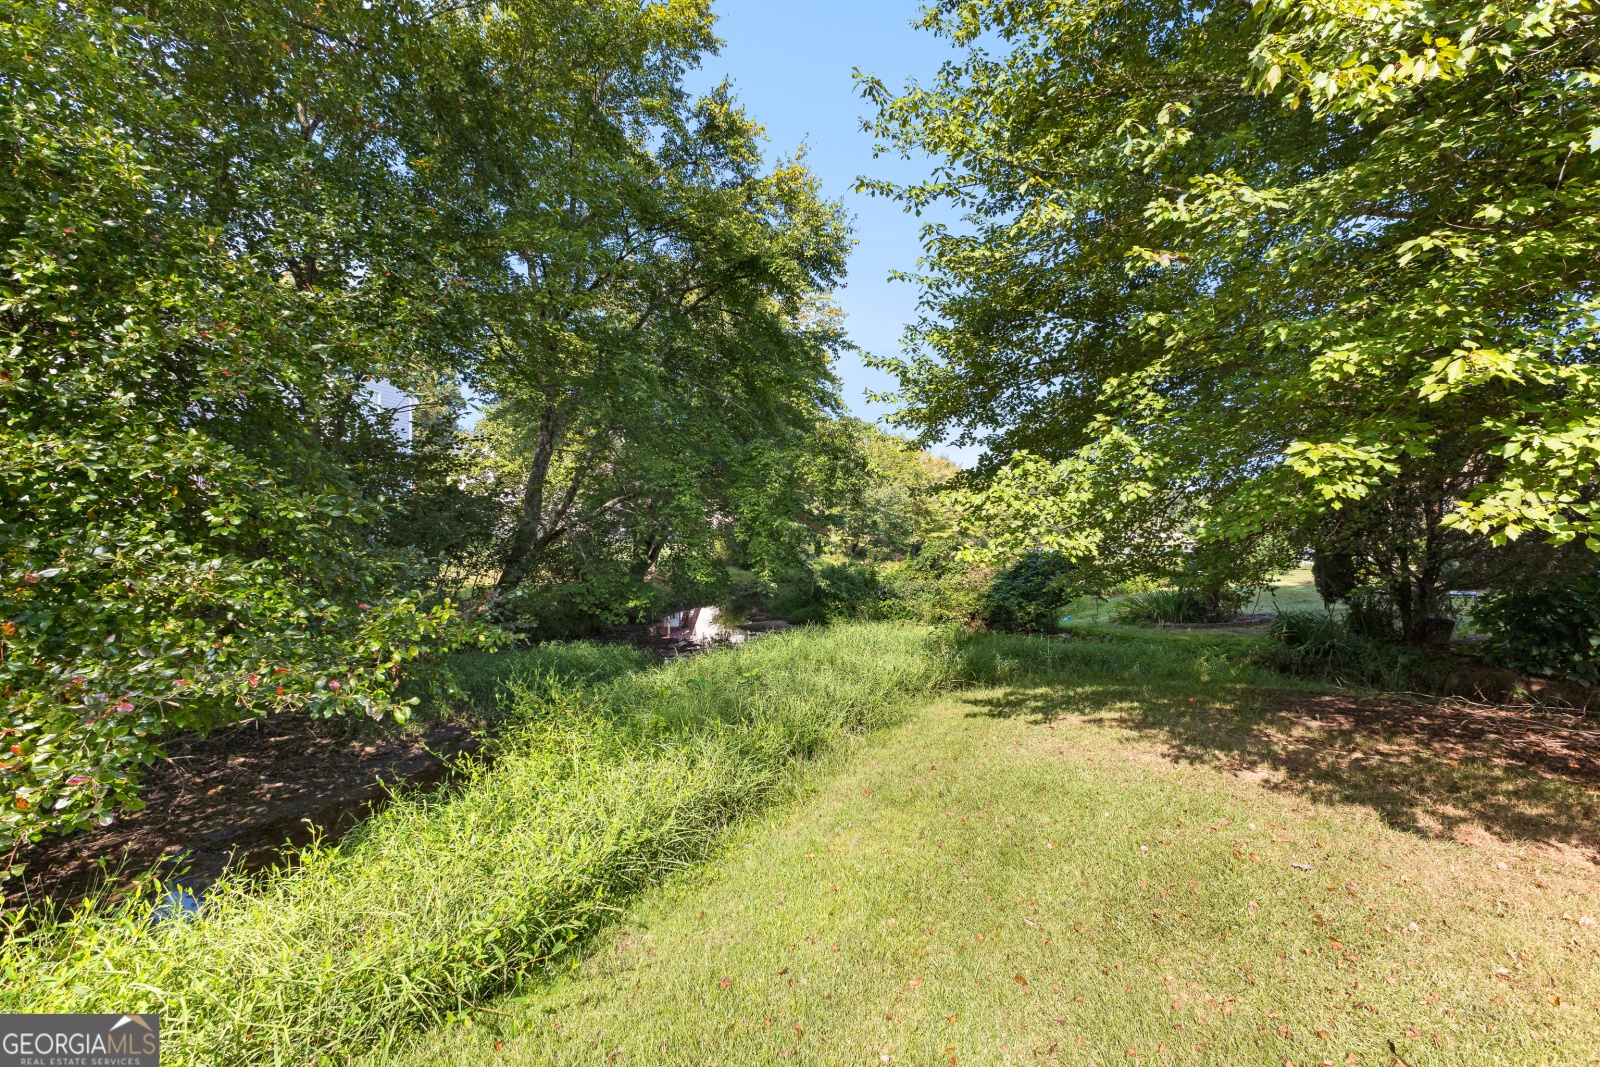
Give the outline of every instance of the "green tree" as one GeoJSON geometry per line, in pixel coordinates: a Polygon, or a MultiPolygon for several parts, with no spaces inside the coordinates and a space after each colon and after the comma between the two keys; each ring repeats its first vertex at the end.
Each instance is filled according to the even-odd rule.
{"type": "Polygon", "coordinates": [[[1360,536],[1397,536],[1371,565],[1394,595],[1408,640],[1424,640],[1453,574],[1494,543],[1530,534],[1600,546],[1595,473],[1600,441],[1594,380],[1599,112],[1596,15],[1590,3],[1260,3],[1254,6],[1112,0],[946,0],[931,7],[924,23],[966,49],[931,85],[895,95],[866,79],[885,146],[942,157],[936,178],[911,188],[867,183],[913,207],[948,199],[967,213],[964,229],[928,229],[927,317],[909,330],[909,358],[887,362],[901,376],[904,419],[924,433],[986,442],[992,472],[1026,450],[989,503],[997,528],[1048,546],[1112,557],[1114,542],[1137,530],[1207,542],[1277,534],[1311,545],[1357,524],[1354,505],[1377,517],[1360,536]]]}
{"type": "Polygon", "coordinates": [[[166,730],[207,728],[259,712],[403,714],[393,694],[402,669],[483,633],[450,605],[411,592],[426,575],[394,517],[396,497],[438,483],[430,442],[405,443],[366,398],[366,381],[384,375],[420,393],[447,394],[473,336],[450,302],[461,227],[439,225],[461,184],[431,180],[417,150],[459,115],[447,91],[463,12],[421,5],[149,3],[139,14],[91,2],[0,5],[1,122],[8,165],[0,175],[0,296],[7,349],[0,359],[0,553],[7,581],[0,593],[0,684],[4,693],[3,825],[16,834],[74,828],[135,800],[138,771],[166,730]]]}
{"type": "Polygon", "coordinates": [[[855,559],[879,561],[903,559],[920,551],[930,540],[951,535],[956,517],[946,493],[959,473],[954,463],[925,451],[904,438],[883,431],[871,424],[848,418],[840,420],[840,429],[852,436],[851,446],[860,456],[857,476],[850,492],[842,495],[829,521],[832,527],[831,546],[842,554],[855,559]]]}
{"type": "MultiPolygon", "coordinates": [[[[458,298],[482,326],[467,377],[492,406],[484,431],[494,492],[508,507],[497,582],[509,611],[515,590],[594,581],[692,586],[713,579],[715,547],[750,525],[748,475],[776,453],[796,456],[838,401],[830,363],[843,338],[827,295],[842,273],[850,232],[839,205],[825,200],[801,159],[762,164],[761,133],[723,86],[696,100],[683,89],[682,72],[714,44],[706,3],[647,5],[619,1],[584,5],[504,5],[474,33],[479,74],[467,107],[477,118],[445,127],[426,164],[431,172],[471,176],[457,201],[463,234],[458,298]],[[520,88],[533,79],[560,90],[531,96],[520,88]]],[[[617,605],[624,616],[649,605],[629,595],[617,605]]]]}

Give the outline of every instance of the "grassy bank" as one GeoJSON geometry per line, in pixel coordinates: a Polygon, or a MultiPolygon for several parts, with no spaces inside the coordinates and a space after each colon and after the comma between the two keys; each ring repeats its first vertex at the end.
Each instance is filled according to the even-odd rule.
{"type": "MultiPolygon", "coordinates": [[[[7,940],[0,956],[0,1012],[159,1012],[168,1064],[340,1063],[355,1053],[384,1048],[410,1027],[444,1022],[523,979],[560,963],[639,889],[701,857],[722,828],[764,804],[782,787],[795,763],[817,755],[842,734],[889,723],[943,683],[948,671],[925,631],[893,626],[848,626],[782,636],[582,687],[535,668],[513,673],[495,758],[448,794],[407,798],[393,805],[333,849],[308,852],[294,869],[257,883],[224,883],[212,888],[197,919],[151,924],[147,905],[97,912],[7,940]]],[[[600,662],[595,677],[616,673],[600,662]]]]}
{"type": "Polygon", "coordinates": [[[1600,1052],[1600,926],[1600,876],[1571,849],[1596,846],[1600,796],[1593,788],[1505,765],[1491,750],[1461,760],[1347,726],[1328,712],[1350,698],[1301,688],[1246,664],[1244,641],[1203,635],[1116,633],[1082,641],[984,638],[963,649],[963,673],[981,684],[923,707],[907,724],[877,734],[814,777],[812,794],[742,825],[718,860],[648,893],[564,977],[542,978],[405,1051],[372,1057],[371,1064],[531,1067],[560,1064],[1022,1064],[1367,1065],[1594,1064],[1600,1052]]]}

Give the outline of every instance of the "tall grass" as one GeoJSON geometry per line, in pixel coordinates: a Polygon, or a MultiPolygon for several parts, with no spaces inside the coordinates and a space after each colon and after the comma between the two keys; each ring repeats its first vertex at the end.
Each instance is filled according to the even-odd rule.
{"type": "Polygon", "coordinates": [[[612,682],[625,675],[647,669],[656,663],[656,658],[644,650],[623,643],[550,642],[498,652],[465,652],[452,659],[451,673],[474,709],[498,719],[498,712],[511,712],[519,693],[524,700],[530,684],[540,679],[591,686],[612,682]]]}
{"type": "Polygon", "coordinates": [[[583,687],[537,670],[512,680],[507,724],[489,761],[450,792],[401,799],[334,848],[307,850],[293,867],[257,880],[225,881],[212,888],[196,918],[152,923],[150,900],[82,911],[69,920],[30,929],[18,924],[0,951],[0,1012],[159,1012],[168,1064],[325,1064],[388,1045],[409,1028],[435,1023],[513,985],[523,975],[561,963],[637,889],[705,855],[720,829],[775,795],[793,763],[815,755],[844,733],[885,724],[947,680],[947,659],[923,630],[900,626],[853,625],[784,635],[583,687]]]}
{"type": "Polygon", "coordinates": [[[1241,609],[1251,600],[1250,594],[1243,590],[1231,587],[1224,590],[1214,603],[1199,591],[1188,589],[1159,589],[1128,594],[1115,608],[1115,617],[1119,622],[1130,623],[1181,624],[1225,621],[1236,617],[1241,609]]]}
{"type": "Polygon", "coordinates": [[[1087,625],[1071,627],[1063,638],[981,634],[958,643],[956,669],[961,680],[982,685],[1007,685],[1036,682],[1129,685],[1184,683],[1283,686],[1288,680],[1281,674],[1256,662],[1258,642],[1200,632],[1141,631],[1087,625]]]}
{"type": "Polygon", "coordinates": [[[1272,625],[1270,643],[1264,659],[1268,665],[1290,674],[1326,681],[1341,686],[1368,686],[1392,692],[1432,693],[1441,691],[1453,665],[1447,654],[1379,641],[1351,630],[1344,620],[1326,612],[1292,611],[1278,613],[1272,625]]]}

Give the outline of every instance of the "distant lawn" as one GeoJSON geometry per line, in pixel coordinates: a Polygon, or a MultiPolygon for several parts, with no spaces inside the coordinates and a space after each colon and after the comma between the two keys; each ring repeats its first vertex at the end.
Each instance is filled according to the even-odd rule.
{"type": "MultiPolygon", "coordinates": [[[[1302,566],[1286,572],[1274,579],[1268,587],[1259,592],[1244,610],[1246,614],[1275,614],[1286,611],[1324,611],[1325,604],[1316,590],[1310,566],[1302,566]]],[[[1103,599],[1086,597],[1072,603],[1062,612],[1076,623],[1108,623],[1114,620],[1120,595],[1103,599]]]]}
{"type": "Polygon", "coordinates": [[[1260,592],[1247,610],[1251,613],[1276,613],[1288,611],[1325,611],[1325,605],[1315,586],[1311,567],[1302,566],[1281,575],[1267,588],[1260,592]]]}
{"type": "Polygon", "coordinates": [[[967,672],[989,684],[933,703],[906,724],[866,737],[809,772],[806,795],[734,831],[719,859],[638,899],[579,963],[428,1036],[396,1062],[411,1064],[1130,1064],[1600,1064],[1600,926],[1600,880],[1592,863],[1560,857],[1596,845],[1596,790],[1490,760],[1455,762],[1265,712],[1286,702],[1320,700],[1239,663],[1237,639],[1125,632],[1099,641],[987,640],[968,653],[967,672]]]}

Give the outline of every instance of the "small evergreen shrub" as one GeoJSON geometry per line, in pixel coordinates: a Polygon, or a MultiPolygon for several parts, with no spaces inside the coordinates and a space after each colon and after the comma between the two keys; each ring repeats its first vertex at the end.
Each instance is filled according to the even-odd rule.
{"type": "Polygon", "coordinates": [[[1473,613],[1474,623],[1491,637],[1485,655],[1486,662],[1536,676],[1570,680],[1588,685],[1600,684],[1600,575],[1588,575],[1559,586],[1550,584],[1521,589],[1504,589],[1485,594],[1473,613]]]}

